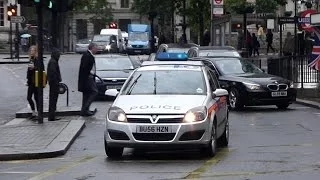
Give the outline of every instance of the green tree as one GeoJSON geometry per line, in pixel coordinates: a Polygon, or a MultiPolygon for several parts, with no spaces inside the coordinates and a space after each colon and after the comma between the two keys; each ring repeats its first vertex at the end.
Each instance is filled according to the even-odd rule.
{"type": "Polygon", "coordinates": [[[99,30],[106,27],[106,25],[113,21],[113,18],[112,7],[108,0],[78,0],[74,2],[73,7],[74,11],[78,13],[85,13],[85,14],[90,16],[89,20],[94,24],[95,30],[99,30]]]}
{"type": "Polygon", "coordinates": [[[255,5],[251,3],[249,3],[245,0],[226,0],[225,5],[226,11],[231,13],[232,14],[239,14],[250,13],[254,12],[254,7],[255,5]]]}

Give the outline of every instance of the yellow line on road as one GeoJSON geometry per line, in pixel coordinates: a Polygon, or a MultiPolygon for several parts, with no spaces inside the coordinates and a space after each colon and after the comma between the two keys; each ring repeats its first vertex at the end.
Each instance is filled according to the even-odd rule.
{"type": "Polygon", "coordinates": [[[62,173],[81,164],[89,161],[93,159],[94,159],[95,156],[87,156],[83,158],[82,158],[79,160],[65,165],[58,168],[52,169],[50,170],[37,175],[29,179],[30,180],[39,180],[46,179],[51,176],[62,173]]]}
{"type": "Polygon", "coordinates": [[[222,160],[228,155],[228,153],[232,151],[232,149],[227,148],[223,148],[225,149],[222,149],[212,158],[206,161],[202,166],[188,174],[184,179],[196,179],[200,178],[201,174],[202,174],[208,170],[208,168],[217,164],[222,160]]]}

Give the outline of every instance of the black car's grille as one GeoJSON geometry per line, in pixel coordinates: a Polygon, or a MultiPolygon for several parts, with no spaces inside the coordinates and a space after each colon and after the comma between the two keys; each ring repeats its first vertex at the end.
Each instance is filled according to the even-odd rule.
{"type": "Polygon", "coordinates": [[[143,48],[143,45],[132,45],[133,48],[143,48]]]}
{"type": "Polygon", "coordinates": [[[121,79],[122,80],[116,79],[112,80],[110,79],[103,79],[104,83],[111,84],[125,84],[123,83],[127,80],[121,79]]]}
{"type": "MultiPolygon", "coordinates": [[[[127,122],[130,123],[153,123],[151,122],[156,120],[157,119],[153,120],[151,115],[150,118],[143,117],[139,118],[135,117],[127,117],[127,122]]],[[[183,122],[183,118],[182,117],[176,118],[162,118],[160,117],[157,121],[158,122],[155,122],[159,124],[170,123],[181,123],[183,122]]]]}
{"type": "Polygon", "coordinates": [[[268,84],[267,86],[269,90],[273,91],[286,90],[288,89],[288,85],[286,84],[268,84]]]}
{"type": "Polygon", "coordinates": [[[143,141],[169,141],[173,139],[175,135],[175,133],[133,133],[133,135],[136,140],[143,141]]]}

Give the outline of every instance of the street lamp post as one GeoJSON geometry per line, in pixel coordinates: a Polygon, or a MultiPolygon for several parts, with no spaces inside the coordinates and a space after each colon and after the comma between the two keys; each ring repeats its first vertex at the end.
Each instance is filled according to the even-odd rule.
{"type": "Polygon", "coordinates": [[[297,17],[298,19],[297,14],[297,0],[294,0],[294,17],[295,21],[294,26],[294,51],[293,55],[296,56],[297,54],[297,43],[298,45],[297,40],[298,40],[297,37],[297,17]]]}

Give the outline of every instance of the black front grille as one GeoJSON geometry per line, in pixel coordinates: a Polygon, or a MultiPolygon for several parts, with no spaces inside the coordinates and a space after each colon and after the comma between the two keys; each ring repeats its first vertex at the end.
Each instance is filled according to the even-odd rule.
{"type": "Polygon", "coordinates": [[[278,89],[278,85],[274,84],[268,84],[267,86],[270,90],[275,91],[279,90],[278,89]]]}
{"type": "Polygon", "coordinates": [[[143,141],[169,141],[173,139],[175,135],[175,133],[133,133],[133,135],[136,140],[143,141]]]}
{"type": "Polygon", "coordinates": [[[187,132],[182,135],[179,140],[182,141],[187,141],[196,140],[200,140],[200,139],[203,135],[205,131],[203,130],[198,130],[200,131],[195,131],[187,132]]]}
{"type": "Polygon", "coordinates": [[[133,48],[143,48],[143,45],[132,45],[133,48]]]}
{"type": "Polygon", "coordinates": [[[284,84],[279,84],[279,90],[287,90],[288,89],[288,85],[284,84]]]}
{"type": "Polygon", "coordinates": [[[132,123],[151,123],[150,119],[148,118],[127,118],[127,122],[132,123]]]}
{"type": "Polygon", "coordinates": [[[125,132],[114,130],[108,130],[108,132],[110,136],[111,139],[116,140],[129,140],[129,138],[125,132]]]}
{"type": "Polygon", "coordinates": [[[183,120],[183,118],[160,118],[157,123],[181,123],[183,120]]]}
{"type": "Polygon", "coordinates": [[[111,80],[107,79],[109,80],[103,79],[104,82],[108,84],[112,84],[119,85],[125,84],[123,83],[127,80],[111,80]]]}

